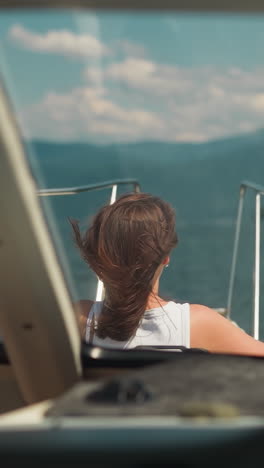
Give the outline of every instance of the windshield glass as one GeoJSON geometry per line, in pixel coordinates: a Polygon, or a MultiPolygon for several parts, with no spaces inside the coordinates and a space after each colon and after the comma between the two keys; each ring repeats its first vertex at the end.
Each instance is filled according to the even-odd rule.
{"type": "MultiPolygon", "coordinates": [[[[3,12],[0,18],[0,59],[1,73],[23,137],[30,166],[39,190],[47,189],[85,186],[118,180],[137,180],[142,190],[159,196],[170,202],[176,210],[176,227],[180,242],[161,280],[161,295],[183,302],[201,303],[213,307],[226,307],[240,183],[245,178],[263,184],[264,102],[264,19],[260,16],[202,15],[154,12],[54,11],[32,10],[28,12],[3,12]]],[[[111,187],[68,195],[41,197],[41,202],[73,300],[96,298],[97,279],[81,259],[73,241],[69,218],[79,219],[83,228],[102,205],[111,201],[111,187]]],[[[254,263],[254,198],[249,193],[244,211],[231,316],[246,330],[251,332],[252,288],[252,274],[254,263]]],[[[117,187],[117,194],[132,190],[132,184],[117,187]]],[[[264,337],[263,328],[259,336],[264,337]]]]}

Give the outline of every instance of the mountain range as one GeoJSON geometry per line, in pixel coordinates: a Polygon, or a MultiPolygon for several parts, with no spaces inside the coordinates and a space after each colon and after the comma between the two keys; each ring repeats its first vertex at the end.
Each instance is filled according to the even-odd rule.
{"type": "Polygon", "coordinates": [[[33,169],[40,174],[38,178],[40,187],[57,187],[83,185],[111,179],[126,178],[137,178],[141,185],[142,190],[156,194],[163,197],[172,203],[183,218],[199,220],[211,218],[234,217],[237,205],[240,182],[245,179],[264,185],[264,130],[227,139],[194,144],[190,143],[182,143],[150,142],[103,145],[93,145],[81,143],[59,143],[39,141],[28,142],[37,158],[32,159],[33,169]]]}

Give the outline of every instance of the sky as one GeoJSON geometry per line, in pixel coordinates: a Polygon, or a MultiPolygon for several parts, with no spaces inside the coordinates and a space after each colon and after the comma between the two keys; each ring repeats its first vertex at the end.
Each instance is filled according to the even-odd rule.
{"type": "Polygon", "coordinates": [[[62,12],[38,10],[25,13],[0,13],[0,70],[20,123],[21,130],[25,138],[64,141],[83,141],[97,143],[130,142],[152,140],[175,142],[202,142],[255,131],[264,126],[264,17],[258,16],[180,14],[175,12],[165,13],[119,13],[67,11],[62,12]]]}

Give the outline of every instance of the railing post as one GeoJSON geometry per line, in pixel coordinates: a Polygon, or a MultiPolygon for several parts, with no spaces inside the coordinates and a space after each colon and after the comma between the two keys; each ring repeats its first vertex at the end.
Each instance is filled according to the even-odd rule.
{"type": "Polygon", "coordinates": [[[110,201],[110,205],[111,205],[116,201],[117,191],[117,185],[113,185],[111,195],[110,201]]]}
{"type": "Polygon", "coordinates": [[[101,301],[103,297],[104,289],[102,281],[98,279],[97,286],[96,297],[95,301],[101,301]]]}
{"type": "Polygon", "coordinates": [[[260,288],[260,236],[261,222],[260,224],[261,218],[261,194],[257,193],[256,198],[256,202],[255,225],[255,260],[253,280],[254,282],[254,304],[253,327],[253,335],[255,339],[259,340],[259,304],[260,300],[259,296],[260,288]]]}
{"type": "MultiPolygon", "coordinates": [[[[98,279],[96,297],[96,301],[101,301],[103,297],[104,293],[104,287],[102,281],[98,279]]],[[[110,203],[108,204],[112,205],[116,200],[117,194],[117,184],[113,185],[111,194],[110,203]]]]}
{"type": "Polygon", "coordinates": [[[236,268],[238,252],[238,248],[240,235],[242,215],[243,211],[244,197],[246,191],[246,187],[243,185],[241,185],[240,190],[240,194],[238,210],[237,214],[236,229],[235,235],[233,255],[231,267],[229,289],[227,303],[227,318],[231,319],[230,318],[231,314],[231,309],[233,296],[234,284],[236,268]]]}
{"type": "Polygon", "coordinates": [[[134,192],[136,193],[140,193],[141,189],[140,191],[140,186],[138,182],[137,181],[134,185],[134,192]]]}

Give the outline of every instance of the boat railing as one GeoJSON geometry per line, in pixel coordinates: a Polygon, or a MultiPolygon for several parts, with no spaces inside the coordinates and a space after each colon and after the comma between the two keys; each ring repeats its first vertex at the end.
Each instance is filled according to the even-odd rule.
{"type": "Polygon", "coordinates": [[[260,299],[260,251],[261,229],[261,198],[264,194],[264,186],[259,185],[248,181],[243,181],[240,185],[240,191],[237,215],[233,253],[231,266],[229,286],[227,302],[227,316],[230,320],[233,297],[237,263],[239,242],[240,240],[241,226],[245,196],[249,190],[255,192],[255,254],[253,272],[253,289],[254,293],[253,308],[253,325],[252,334],[255,339],[259,339],[259,321],[260,299]]]}
{"type": "MultiPolygon", "coordinates": [[[[114,203],[117,197],[117,191],[119,186],[128,185],[132,185],[133,189],[133,192],[138,193],[142,190],[139,183],[136,179],[116,179],[113,180],[96,183],[80,186],[59,188],[43,189],[38,190],[37,194],[42,197],[47,196],[64,196],[75,195],[83,192],[87,192],[100,190],[105,189],[111,189],[111,194],[109,204],[114,203]]],[[[98,301],[102,300],[103,294],[103,286],[102,282],[98,279],[97,287],[96,296],[95,300],[98,301]]]]}
{"type": "Polygon", "coordinates": [[[45,189],[41,189],[36,192],[40,196],[56,196],[73,195],[85,192],[100,190],[110,188],[112,188],[112,191],[110,200],[110,204],[114,202],[116,198],[118,186],[123,185],[133,185],[133,191],[137,193],[141,191],[139,182],[135,179],[114,179],[116,180],[105,181],[86,185],[71,187],[45,189]]]}

